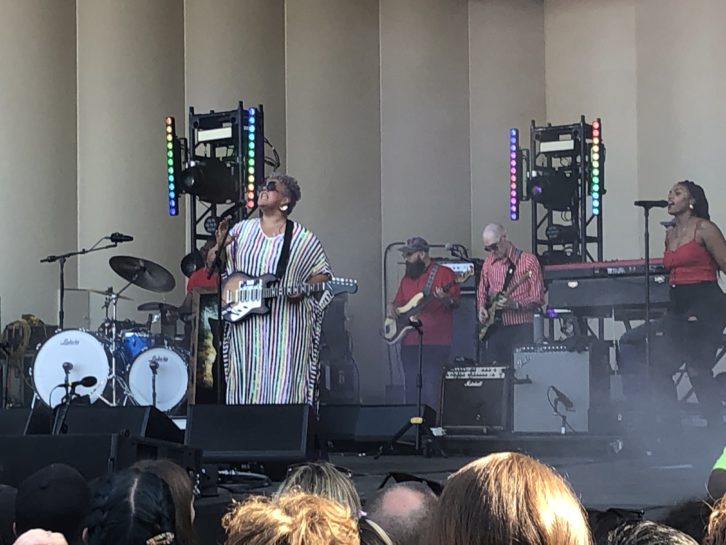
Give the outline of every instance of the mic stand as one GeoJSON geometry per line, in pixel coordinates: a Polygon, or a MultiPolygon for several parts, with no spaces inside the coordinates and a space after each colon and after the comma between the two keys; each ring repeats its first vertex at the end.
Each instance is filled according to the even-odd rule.
{"type": "Polygon", "coordinates": [[[215,365],[215,370],[216,374],[215,381],[215,390],[216,404],[220,405],[224,404],[225,397],[223,391],[223,373],[222,350],[224,331],[225,329],[222,316],[223,301],[222,294],[222,277],[224,266],[222,259],[223,252],[226,252],[226,243],[230,229],[227,229],[219,247],[216,251],[214,260],[206,278],[210,278],[216,270],[218,275],[217,284],[217,333],[215,347],[216,352],[215,365]]]}
{"type": "Polygon", "coordinates": [[[431,450],[436,451],[441,457],[447,458],[446,454],[425,418],[422,401],[423,373],[423,330],[421,322],[414,319],[410,319],[409,323],[416,331],[418,335],[418,368],[416,382],[417,393],[416,416],[410,418],[408,422],[403,425],[389,441],[380,447],[375,459],[377,459],[388,450],[394,450],[394,445],[411,427],[415,427],[415,453],[430,456],[431,450]],[[422,432],[426,437],[426,443],[425,448],[422,440],[422,432]]]}
{"type": "Polygon", "coordinates": [[[651,206],[643,206],[644,220],[644,228],[645,284],[644,296],[645,298],[645,322],[646,326],[645,347],[646,379],[650,386],[651,366],[651,323],[650,319],[651,315],[650,278],[650,250],[649,245],[650,241],[649,224],[649,216],[651,206]]]}
{"type": "Polygon", "coordinates": [[[53,425],[51,431],[51,435],[60,435],[63,431],[67,414],[73,399],[76,396],[75,391],[76,386],[72,384],[70,386],[70,391],[67,392],[62,401],[56,408],[53,421],[53,425]]]}
{"type": "Polygon", "coordinates": [[[60,255],[50,255],[40,260],[41,263],[48,263],[59,262],[60,267],[59,274],[59,312],[58,327],[61,331],[64,327],[64,297],[65,293],[64,272],[65,264],[68,258],[76,256],[83,255],[93,252],[117,247],[119,243],[113,243],[99,247],[97,246],[107,237],[103,237],[89,249],[82,249],[78,251],[70,252],[60,255]]]}
{"type": "Polygon", "coordinates": [[[559,416],[561,420],[561,424],[560,433],[562,435],[566,435],[567,431],[568,424],[566,415],[558,410],[558,406],[560,402],[559,398],[556,398],[554,402],[554,411],[555,415],[559,416]]]}

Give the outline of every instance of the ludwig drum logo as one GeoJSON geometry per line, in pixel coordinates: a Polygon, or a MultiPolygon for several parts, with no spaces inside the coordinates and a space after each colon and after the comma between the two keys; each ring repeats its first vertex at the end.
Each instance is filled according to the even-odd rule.
{"type": "Polygon", "coordinates": [[[59,344],[62,346],[76,346],[80,344],[80,341],[69,338],[64,338],[62,342],[59,344]]]}

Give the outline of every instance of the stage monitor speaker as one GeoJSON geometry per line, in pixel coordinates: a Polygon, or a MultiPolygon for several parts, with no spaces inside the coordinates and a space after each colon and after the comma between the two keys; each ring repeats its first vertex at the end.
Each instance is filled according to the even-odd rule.
{"type": "Polygon", "coordinates": [[[513,405],[513,432],[562,433],[579,432],[592,432],[591,414],[601,413],[609,397],[609,377],[608,348],[604,343],[593,343],[590,348],[580,352],[567,351],[563,345],[524,346],[514,350],[513,405]],[[566,418],[565,424],[560,414],[566,418]]]}
{"type": "Polygon", "coordinates": [[[7,436],[2,438],[2,448],[0,448],[0,482],[17,487],[20,482],[35,471],[52,463],[64,463],[75,468],[88,480],[125,468],[142,459],[170,459],[186,469],[197,473],[201,471],[201,451],[179,444],[117,434],[78,434],[57,436],[47,435],[23,436],[7,436]]]}
{"type": "Polygon", "coordinates": [[[126,432],[131,435],[141,437],[179,443],[184,443],[184,432],[165,414],[153,407],[147,406],[108,407],[96,405],[92,406],[78,406],[70,408],[65,420],[65,434],[119,433],[126,432]]]}
{"type": "MultiPolygon", "coordinates": [[[[390,440],[413,416],[417,416],[416,405],[321,405],[319,419],[320,439],[338,446],[353,444],[375,444],[379,445],[390,440]]],[[[424,416],[429,426],[434,426],[436,422],[436,413],[431,407],[424,405],[424,416]]],[[[415,438],[415,429],[411,428],[402,436],[402,441],[414,442],[415,438]]]]}
{"type": "Polygon", "coordinates": [[[316,429],[314,411],[309,405],[297,404],[288,405],[192,405],[188,406],[185,443],[203,451],[203,460],[208,463],[267,462],[293,463],[314,459],[316,451],[315,446],[316,429]]]}
{"type": "Polygon", "coordinates": [[[0,410],[0,436],[15,435],[23,435],[27,424],[30,413],[30,408],[24,407],[14,407],[0,410]]]}

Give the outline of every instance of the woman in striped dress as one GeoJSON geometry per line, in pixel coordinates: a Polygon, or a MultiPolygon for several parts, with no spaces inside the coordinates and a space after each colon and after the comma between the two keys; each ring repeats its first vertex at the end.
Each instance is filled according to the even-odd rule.
{"type": "MultiPolygon", "coordinates": [[[[321,298],[296,296],[268,300],[270,312],[262,315],[252,314],[236,324],[229,324],[226,330],[223,350],[227,383],[227,404],[315,404],[318,373],[319,343],[324,309],[332,297],[329,292],[324,292],[321,298]]],[[[302,195],[296,179],[286,175],[272,175],[258,195],[259,217],[239,222],[230,229],[225,252],[227,273],[240,272],[253,277],[275,273],[283,245],[287,218],[302,195]]],[[[308,229],[293,221],[288,265],[281,281],[282,286],[304,283],[324,282],[330,278],[331,270],[319,239],[308,229]]],[[[223,239],[228,226],[222,221],[217,231],[217,248],[223,239]]],[[[216,254],[216,246],[209,254],[216,254]]]]}

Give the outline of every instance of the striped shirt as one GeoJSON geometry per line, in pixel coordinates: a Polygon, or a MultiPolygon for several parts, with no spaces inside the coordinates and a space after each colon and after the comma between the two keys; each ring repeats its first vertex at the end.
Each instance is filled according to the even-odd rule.
{"type": "MultiPolygon", "coordinates": [[[[307,297],[298,302],[290,302],[286,297],[267,301],[271,312],[261,315],[253,314],[226,328],[223,354],[227,381],[226,399],[228,404],[315,404],[321,329],[325,307],[332,297],[328,291],[321,298],[307,297]]],[[[227,273],[241,272],[254,277],[275,273],[284,240],[284,234],[270,237],[263,232],[259,218],[239,222],[230,231],[231,244],[227,248],[227,273]]],[[[300,224],[294,223],[290,247],[289,260],[281,285],[285,286],[306,282],[311,276],[331,273],[327,258],[317,237],[300,224]]]]}
{"type": "Polygon", "coordinates": [[[531,272],[530,278],[522,282],[510,295],[510,301],[518,302],[526,308],[520,310],[512,309],[506,309],[501,312],[503,325],[514,325],[532,322],[535,308],[544,304],[544,289],[543,278],[539,262],[533,254],[522,250],[517,259],[514,247],[506,258],[499,258],[492,252],[483,263],[477,294],[477,300],[478,308],[487,305],[489,300],[502,290],[510,262],[516,260],[516,266],[514,274],[509,284],[510,288],[520,282],[527,272],[531,272]]]}

